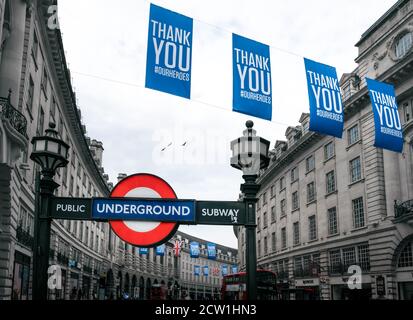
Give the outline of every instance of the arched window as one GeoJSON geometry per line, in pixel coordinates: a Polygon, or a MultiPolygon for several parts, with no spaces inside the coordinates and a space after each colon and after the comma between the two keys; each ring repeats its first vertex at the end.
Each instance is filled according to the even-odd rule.
{"type": "Polygon", "coordinates": [[[406,267],[412,267],[413,265],[413,256],[412,245],[412,241],[411,241],[407,243],[400,254],[397,265],[399,268],[406,267]]]}
{"type": "Polygon", "coordinates": [[[413,37],[411,32],[408,32],[401,36],[396,43],[395,48],[396,59],[397,58],[401,58],[411,49],[413,41],[413,37]]]}

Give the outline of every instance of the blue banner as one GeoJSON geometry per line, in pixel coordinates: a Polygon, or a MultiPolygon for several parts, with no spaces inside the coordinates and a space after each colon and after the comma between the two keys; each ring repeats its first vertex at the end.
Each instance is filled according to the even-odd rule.
{"type": "Polygon", "coordinates": [[[198,242],[191,242],[190,245],[190,254],[191,258],[198,258],[200,253],[199,244],[198,242]]]}
{"type": "Polygon", "coordinates": [[[147,255],[148,253],[148,248],[139,248],[139,254],[143,255],[143,254],[147,255]]]}
{"type": "Polygon", "coordinates": [[[150,11],[147,54],[146,77],[145,87],[190,99],[191,83],[192,43],[193,19],[155,5],[151,3],[150,11]]]}
{"type": "Polygon", "coordinates": [[[228,266],[226,265],[222,265],[221,269],[222,267],[222,276],[224,276],[228,274],[228,266]]]}
{"type": "Polygon", "coordinates": [[[208,276],[209,274],[209,267],[208,266],[204,266],[203,268],[203,272],[204,276],[208,276]]]}
{"type": "Polygon", "coordinates": [[[394,88],[392,85],[366,78],[368,88],[373,110],[375,123],[375,141],[374,146],[397,152],[402,152],[403,148],[403,135],[394,88]]]}
{"type": "Polygon", "coordinates": [[[343,114],[343,108],[336,68],[304,58],[307,80],[310,109],[310,121],[309,130],[340,138],[342,137],[344,121],[343,114]]]}
{"type": "Polygon", "coordinates": [[[120,198],[94,198],[92,204],[92,219],[115,220],[140,220],[144,221],[193,222],[195,221],[195,202],[191,200],[178,200],[174,201],[170,200],[153,200],[120,198]]]}
{"type": "Polygon", "coordinates": [[[156,247],[156,255],[163,256],[164,256],[165,250],[165,244],[163,244],[161,245],[156,247]]]}
{"type": "Polygon", "coordinates": [[[237,265],[233,265],[232,268],[232,272],[233,274],[238,273],[238,269],[237,265]]]}
{"type": "Polygon", "coordinates": [[[195,265],[194,268],[194,274],[195,276],[199,276],[200,274],[200,266],[195,265]]]}
{"type": "Polygon", "coordinates": [[[272,118],[272,96],[271,77],[270,54],[269,46],[241,36],[234,33],[232,37],[233,45],[233,111],[269,120],[272,118]]]}
{"type": "Polygon", "coordinates": [[[208,259],[216,260],[214,259],[216,259],[216,245],[213,243],[207,243],[208,259]]]}

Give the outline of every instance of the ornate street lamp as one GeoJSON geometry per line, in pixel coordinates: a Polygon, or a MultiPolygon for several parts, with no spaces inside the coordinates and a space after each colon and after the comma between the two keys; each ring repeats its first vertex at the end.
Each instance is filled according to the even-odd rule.
{"type": "Polygon", "coordinates": [[[51,224],[51,219],[48,212],[49,204],[55,190],[59,185],[53,179],[57,169],[66,166],[68,162],[68,155],[69,145],[60,139],[54,123],[50,123],[45,135],[41,136],[33,137],[32,142],[33,146],[33,150],[29,158],[41,166],[41,178],[38,185],[36,185],[35,229],[35,237],[33,253],[33,261],[32,294],[33,300],[47,300],[47,290],[49,259],[51,224]]]}
{"type": "Polygon", "coordinates": [[[246,204],[247,209],[246,236],[246,252],[247,262],[246,266],[247,276],[247,295],[249,300],[257,300],[256,273],[257,264],[256,249],[256,221],[255,207],[257,200],[256,195],[261,186],[255,182],[260,170],[266,168],[269,163],[269,159],[268,154],[270,142],[260,137],[256,136],[256,131],[252,128],[254,124],[250,120],[246,122],[247,129],[243,131],[243,136],[231,142],[232,157],[231,158],[231,166],[237,169],[242,170],[245,183],[241,184],[241,190],[244,196],[243,200],[246,204]]]}

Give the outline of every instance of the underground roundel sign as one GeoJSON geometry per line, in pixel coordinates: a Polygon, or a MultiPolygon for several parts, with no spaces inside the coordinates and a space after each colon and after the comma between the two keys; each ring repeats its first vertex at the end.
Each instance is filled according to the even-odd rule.
{"type": "MultiPolygon", "coordinates": [[[[136,246],[145,247],[152,247],[164,243],[174,235],[180,225],[176,222],[133,221],[116,220],[118,221],[110,221],[111,228],[122,240],[136,246]]],[[[123,197],[146,198],[164,198],[177,199],[176,194],[170,185],[162,179],[154,175],[142,173],[129,176],[120,181],[111,192],[110,197],[123,197]]]]}

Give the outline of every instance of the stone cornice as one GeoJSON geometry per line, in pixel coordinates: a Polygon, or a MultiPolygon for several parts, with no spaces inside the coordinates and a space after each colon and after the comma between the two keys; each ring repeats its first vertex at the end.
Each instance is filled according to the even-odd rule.
{"type": "Polygon", "coordinates": [[[85,165],[88,166],[89,171],[94,177],[99,186],[100,190],[103,194],[109,194],[110,191],[100,172],[100,170],[93,158],[91,151],[88,145],[83,131],[79,113],[77,108],[75,95],[72,88],[70,73],[66,61],[61,33],[59,29],[51,29],[47,27],[47,9],[50,4],[50,1],[42,0],[42,5],[38,7],[39,15],[43,19],[43,23],[39,23],[41,31],[48,42],[44,51],[48,51],[48,55],[52,58],[51,63],[58,81],[57,83],[61,92],[64,103],[62,107],[68,119],[71,126],[71,132],[76,140],[75,142],[79,150],[79,156],[83,158],[85,165]]]}

